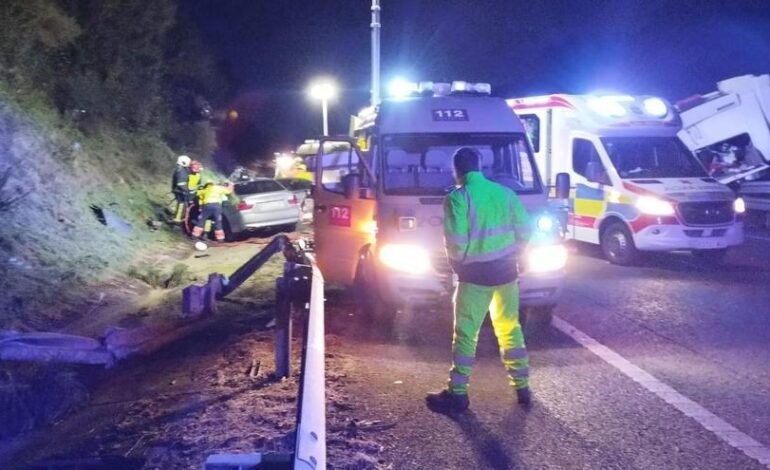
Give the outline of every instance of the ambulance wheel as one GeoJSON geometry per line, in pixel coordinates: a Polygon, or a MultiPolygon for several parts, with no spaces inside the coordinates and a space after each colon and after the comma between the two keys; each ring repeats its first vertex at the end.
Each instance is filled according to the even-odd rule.
{"type": "Polygon", "coordinates": [[[369,319],[386,335],[391,335],[394,329],[397,308],[382,298],[376,284],[376,279],[372,273],[368,273],[367,269],[364,265],[368,260],[362,259],[358,267],[354,284],[357,307],[357,312],[363,316],[369,319]]]}
{"type": "Polygon", "coordinates": [[[626,266],[634,264],[638,259],[639,253],[634,244],[633,238],[626,225],[621,222],[612,222],[604,231],[601,236],[601,248],[606,259],[614,264],[626,266]]]}
{"type": "Polygon", "coordinates": [[[717,249],[695,250],[692,251],[692,254],[697,261],[702,264],[709,265],[720,265],[724,263],[725,258],[727,254],[727,249],[717,249]]]}
{"type": "Polygon", "coordinates": [[[549,328],[552,322],[554,305],[545,305],[547,306],[527,307],[520,309],[520,313],[519,320],[525,335],[525,337],[530,336],[534,336],[542,333],[549,328]]]}

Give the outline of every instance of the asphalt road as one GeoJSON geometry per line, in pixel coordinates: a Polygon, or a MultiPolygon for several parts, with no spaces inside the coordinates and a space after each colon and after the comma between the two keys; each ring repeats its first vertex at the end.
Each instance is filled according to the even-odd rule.
{"type": "Polygon", "coordinates": [[[536,403],[529,412],[518,407],[507,385],[490,327],[481,331],[479,356],[471,384],[471,411],[454,420],[428,411],[424,405],[424,393],[443,387],[449,366],[451,321],[448,311],[418,312],[399,319],[399,339],[388,339],[371,332],[341,294],[329,293],[330,329],[340,340],[330,342],[329,351],[349,356],[352,369],[347,387],[357,398],[355,410],[360,419],[388,423],[378,437],[382,444],[381,463],[396,468],[495,468],[742,469],[767,468],[738,447],[763,455],[770,446],[770,239],[750,238],[745,246],[731,253],[725,266],[710,268],[699,265],[687,254],[654,255],[639,267],[617,267],[606,263],[592,247],[573,246],[566,291],[557,313],[559,325],[571,325],[628,361],[631,366],[659,379],[646,388],[555,327],[528,339],[532,363],[532,385],[536,403]],[[649,390],[667,389],[668,401],[649,390]],[[689,416],[670,403],[688,411],[689,416]]]}

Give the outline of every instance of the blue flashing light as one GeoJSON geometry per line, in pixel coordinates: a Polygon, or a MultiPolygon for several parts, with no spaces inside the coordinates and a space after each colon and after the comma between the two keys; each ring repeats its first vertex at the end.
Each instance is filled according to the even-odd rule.
{"type": "Polygon", "coordinates": [[[402,78],[396,78],[390,82],[388,89],[391,97],[396,98],[404,98],[409,96],[418,92],[418,83],[408,81],[402,78]]]}
{"type": "Polygon", "coordinates": [[[661,118],[665,117],[668,113],[668,107],[665,102],[661,99],[656,97],[646,98],[643,102],[643,106],[645,113],[651,116],[661,118]]]}

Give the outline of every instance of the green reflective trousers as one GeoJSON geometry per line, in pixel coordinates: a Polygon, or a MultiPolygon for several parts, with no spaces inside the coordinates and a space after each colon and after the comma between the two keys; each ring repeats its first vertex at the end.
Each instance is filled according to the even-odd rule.
{"type": "Polygon", "coordinates": [[[455,291],[454,306],[453,365],[450,372],[449,389],[453,394],[467,394],[470,376],[476,352],[479,331],[489,310],[493,327],[499,343],[501,358],[509,377],[509,383],[516,389],[528,387],[529,369],[529,360],[519,319],[519,292],[518,281],[498,286],[484,286],[461,282],[455,291]]]}

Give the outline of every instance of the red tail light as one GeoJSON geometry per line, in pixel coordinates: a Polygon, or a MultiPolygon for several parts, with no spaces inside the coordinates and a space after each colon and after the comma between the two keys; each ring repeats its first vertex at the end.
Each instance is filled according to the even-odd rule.
{"type": "Polygon", "coordinates": [[[293,205],[295,205],[299,204],[299,201],[295,193],[294,195],[293,193],[292,197],[288,202],[293,205]]]}
{"type": "Polygon", "coordinates": [[[250,204],[249,204],[244,201],[240,201],[237,205],[237,209],[240,211],[246,211],[251,209],[255,206],[250,204]]]}

